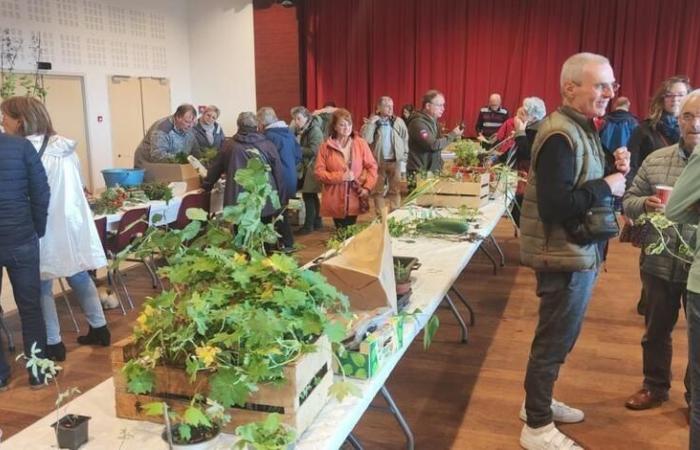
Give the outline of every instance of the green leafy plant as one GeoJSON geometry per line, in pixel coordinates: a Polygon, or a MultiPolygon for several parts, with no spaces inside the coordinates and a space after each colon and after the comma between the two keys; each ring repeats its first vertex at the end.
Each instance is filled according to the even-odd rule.
{"type": "Polygon", "coordinates": [[[200,155],[199,160],[205,167],[209,167],[210,164],[214,161],[220,151],[214,147],[207,147],[202,149],[200,155]]]}
{"type": "Polygon", "coordinates": [[[230,416],[225,412],[225,408],[220,404],[210,399],[206,399],[205,405],[200,397],[196,396],[181,415],[168,408],[167,404],[163,402],[151,402],[144,405],[145,414],[156,416],[167,415],[167,420],[166,433],[169,429],[171,442],[178,445],[193,444],[209,441],[219,434],[222,427],[230,421],[230,416]]]}
{"type": "Polygon", "coordinates": [[[372,222],[368,222],[366,223],[362,223],[350,225],[349,226],[335,229],[329,238],[326,244],[326,248],[333,250],[340,250],[343,246],[346,241],[368,227],[372,222]]]}
{"type": "Polygon", "coordinates": [[[394,270],[395,278],[397,283],[407,281],[410,277],[411,272],[413,264],[404,264],[399,260],[394,260],[394,270]]]}
{"type": "Polygon", "coordinates": [[[126,206],[140,204],[148,202],[149,198],[145,195],[144,191],[137,188],[129,189],[117,185],[108,188],[98,197],[92,207],[95,214],[114,214],[121,208],[126,206]]]}
{"type": "Polygon", "coordinates": [[[139,187],[144,193],[147,198],[151,200],[163,200],[169,202],[173,198],[173,194],[172,190],[169,186],[168,183],[155,181],[144,183],[139,187]]]}
{"type": "Polygon", "coordinates": [[[26,361],[26,368],[29,369],[33,377],[37,379],[43,379],[45,384],[53,383],[56,389],[55,411],[56,415],[56,425],[54,428],[58,441],[59,424],[68,428],[74,428],[78,423],[81,416],[77,416],[72,414],[67,414],[64,407],[64,416],[61,418],[61,406],[70,398],[81,393],[79,389],[75,387],[70,387],[62,392],[56,375],[63,369],[53,361],[39,356],[41,350],[37,348],[36,341],[31,346],[29,357],[23,353],[17,356],[16,361],[22,359],[26,361]]]}
{"type": "Polygon", "coordinates": [[[244,450],[286,450],[296,439],[294,431],[282,423],[278,414],[273,413],[268,415],[264,421],[247,424],[236,428],[236,434],[239,438],[234,447],[235,449],[244,450]]]}
{"type": "Polygon", "coordinates": [[[463,167],[471,167],[479,165],[479,154],[483,153],[483,150],[481,146],[478,142],[467,139],[462,139],[452,144],[450,148],[455,154],[455,165],[463,167]]]}
{"type": "Polygon", "coordinates": [[[226,207],[220,216],[210,220],[202,209],[189,209],[187,213],[192,222],[182,230],[149,230],[143,238],[120,254],[119,259],[127,254],[146,255],[158,251],[166,261],[158,273],[169,281],[169,288],[145,302],[133,333],[138,355],[126,363],[124,369],[130,392],[140,394],[152,393],[155,383],[154,368],[159,365],[184,368],[192,383],[197,383],[199,373],[208,376],[207,389],[202,394],[226,407],[245,406],[251,393],[257,390],[260,383],[281,383],[284,378],[283,367],[316,350],[315,341],[324,333],[331,342],[339,342],[344,336],[344,326],[329,317],[333,314],[347,316],[348,301],[318,273],[300,267],[295,259],[283,254],[266,255],[264,244],[278,238],[271,224],[261,223],[261,212],[268,199],[277,195],[268,185],[266,167],[254,157],[234,178],[246,190],[239,195],[237,205],[226,207]]]}
{"type": "MultiPolygon", "coordinates": [[[[677,224],[669,219],[661,212],[641,214],[634,223],[639,226],[646,227],[646,232],[653,231],[657,237],[655,241],[648,244],[643,248],[646,255],[659,255],[666,253],[684,263],[689,264],[693,263],[694,253],[694,248],[684,238],[677,224]],[[669,240],[674,236],[678,245],[674,248],[669,247],[669,240]]],[[[686,225],[695,231],[698,225],[686,225]]]]}

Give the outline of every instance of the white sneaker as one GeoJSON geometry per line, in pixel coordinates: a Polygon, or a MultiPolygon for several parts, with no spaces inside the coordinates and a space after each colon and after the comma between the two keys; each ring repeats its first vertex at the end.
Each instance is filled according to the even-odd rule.
{"type": "Polygon", "coordinates": [[[524,424],[520,438],[520,445],[527,450],[577,450],[584,448],[579,446],[576,442],[561,432],[555,426],[553,422],[543,427],[533,429],[524,424]]]}
{"type": "MultiPolygon", "coordinates": [[[[551,406],[554,421],[562,423],[578,423],[584,421],[584,413],[580,410],[569,406],[561,402],[559,402],[553,399],[551,406]]],[[[527,421],[527,416],[525,408],[525,403],[523,400],[519,415],[520,419],[525,422],[527,421]]]]}

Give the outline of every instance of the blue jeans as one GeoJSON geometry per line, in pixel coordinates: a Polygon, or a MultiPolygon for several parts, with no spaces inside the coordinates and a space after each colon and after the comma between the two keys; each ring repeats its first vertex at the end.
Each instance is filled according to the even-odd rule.
{"type": "Polygon", "coordinates": [[[689,353],[688,357],[691,380],[690,426],[690,443],[689,448],[692,450],[700,449],[700,294],[688,290],[686,308],[688,335],[688,349],[689,353]]]}
{"type": "MultiPolygon", "coordinates": [[[[37,355],[43,358],[46,342],[46,330],[41,310],[40,295],[39,254],[39,239],[35,236],[32,240],[12,248],[0,248],[0,268],[6,267],[13,290],[16,305],[21,319],[22,335],[25,355],[30,356],[32,345],[36,342],[36,348],[42,351],[37,355]]],[[[10,370],[4,355],[0,354],[0,379],[9,376],[10,370]]]]}
{"type": "MultiPolygon", "coordinates": [[[[106,321],[102,307],[99,298],[98,292],[94,283],[87,271],[83,271],[66,278],[68,282],[79,302],[85,316],[88,322],[92,328],[97,328],[106,325],[106,321]]],[[[52,290],[54,280],[43,280],[41,283],[41,305],[46,326],[47,342],[50,346],[61,342],[60,327],[54,297],[52,290]]]]}
{"type": "Polygon", "coordinates": [[[540,298],[539,320],[531,348],[524,385],[526,392],[525,406],[527,414],[527,425],[533,428],[545,426],[552,422],[551,402],[554,383],[558,377],[560,367],[573,347],[579,334],[598,271],[581,271],[579,272],[537,272],[537,294],[540,298]]]}

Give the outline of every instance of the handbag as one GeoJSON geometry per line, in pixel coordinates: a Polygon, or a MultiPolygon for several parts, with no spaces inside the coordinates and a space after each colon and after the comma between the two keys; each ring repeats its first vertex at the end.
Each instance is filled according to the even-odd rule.
{"type": "Polygon", "coordinates": [[[619,235],[620,230],[614,208],[614,202],[613,197],[607,197],[601,204],[593,206],[589,209],[580,217],[569,220],[564,223],[564,228],[572,242],[582,246],[588,245],[597,242],[605,241],[619,235]]]}
{"type": "MultiPolygon", "coordinates": [[[[369,196],[364,197],[361,195],[363,188],[357,179],[355,179],[350,182],[350,188],[355,192],[358,197],[359,205],[359,209],[361,214],[368,212],[370,208],[369,201],[369,196]]],[[[352,171],[352,149],[351,147],[350,155],[348,163],[348,168],[352,171]]],[[[359,178],[362,179],[362,174],[359,178]]]]}

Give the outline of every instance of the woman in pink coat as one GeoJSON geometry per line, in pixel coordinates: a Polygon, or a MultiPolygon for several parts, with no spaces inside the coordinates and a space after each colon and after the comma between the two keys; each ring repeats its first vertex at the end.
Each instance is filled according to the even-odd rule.
{"type": "Polygon", "coordinates": [[[377,177],[377,164],[366,141],[353,132],[351,114],[347,110],[340,108],[333,113],[330,125],[330,136],[320,147],[316,161],[315,174],[322,187],[321,209],[320,214],[324,217],[332,217],[337,228],[342,228],[355,223],[358,215],[365,212],[369,209],[369,195],[376,183],[377,177]]]}

